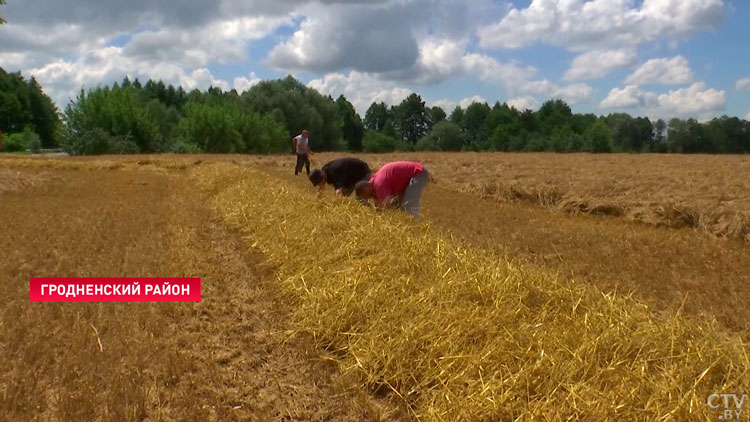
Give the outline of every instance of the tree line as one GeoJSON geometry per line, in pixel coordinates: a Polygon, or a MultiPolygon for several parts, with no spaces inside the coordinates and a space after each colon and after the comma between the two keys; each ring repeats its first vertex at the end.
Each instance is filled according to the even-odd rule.
{"type": "Polygon", "coordinates": [[[60,121],[57,108],[53,102],[44,92],[34,77],[27,80],[19,73],[8,73],[0,67],[0,131],[7,136],[3,139],[3,151],[16,151],[28,148],[33,149],[39,149],[43,147],[52,147],[57,145],[57,132],[60,126],[60,121]]]}
{"type": "Polygon", "coordinates": [[[704,123],[699,122],[695,119],[671,119],[668,123],[661,119],[654,121],[644,117],[633,117],[626,113],[615,113],[604,116],[573,113],[567,103],[559,99],[546,101],[536,112],[528,109],[522,111],[506,104],[497,102],[491,107],[486,103],[474,102],[465,108],[456,105],[448,117],[440,107],[427,107],[418,94],[411,94],[400,105],[388,107],[383,102],[371,104],[363,120],[367,132],[363,144],[365,151],[382,152],[391,149],[453,151],[537,151],[574,152],[732,153],[750,153],[750,122],[734,117],[723,116],[704,123]]]}
{"type": "Polygon", "coordinates": [[[601,116],[574,113],[564,101],[557,99],[547,101],[537,111],[517,109],[504,103],[473,103],[464,108],[457,105],[448,115],[440,106],[428,107],[418,94],[411,94],[398,105],[388,106],[384,102],[373,103],[362,118],[351,103],[342,95],[334,99],[306,86],[290,76],[283,79],[260,82],[245,92],[225,91],[217,87],[187,92],[183,88],[151,80],[144,83],[126,78],[120,83],[83,90],[60,112],[33,77],[26,81],[20,73],[8,73],[0,68],[0,130],[4,133],[3,150],[9,151],[60,146],[74,155],[144,153],[275,153],[291,151],[290,139],[304,128],[311,130],[311,148],[315,151],[353,151],[378,152],[422,150],[437,151],[503,151],[713,153],[750,153],[750,122],[734,117],[723,116],[704,123],[689,119],[655,120],[618,113],[601,116]]]}

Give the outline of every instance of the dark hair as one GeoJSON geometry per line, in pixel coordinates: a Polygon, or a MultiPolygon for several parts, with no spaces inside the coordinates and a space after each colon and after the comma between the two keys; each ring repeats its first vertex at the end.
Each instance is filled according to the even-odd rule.
{"type": "Polygon", "coordinates": [[[357,197],[361,197],[364,192],[371,184],[368,180],[361,180],[355,184],[355,190],[357,197]]]}
{"type": "Polygon", "coordinates": [[[310,182],[315,186],[317,186],[322,180],[326,178],[326,175],[322,170],[318,169],[314,169],[309,176],[309,178],[310,182]]]}

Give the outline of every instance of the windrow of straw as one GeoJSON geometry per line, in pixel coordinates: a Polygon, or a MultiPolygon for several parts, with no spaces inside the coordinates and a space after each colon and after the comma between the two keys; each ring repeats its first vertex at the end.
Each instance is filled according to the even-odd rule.
{"type": "Polygon", "coordinates": [[[111,159],[103,159],[98,157],[91,159],[76,159],[76,160],[56,158],[42,158],[22,156],[5,156],[0,158],[0,167],[31,169],[66,170],[74,170],[87,169],[91,170],[106,169],[119,169],[123,167],[122,163],[111,159]]]}
{"type": "Polygon", "coordinates": [[[4,168],[0,167],[0,193],[7,192],[18,192],[30,188],[42,185],[55,178],[50,172],[42,172],[36,173],[16,170],[9,168],[4,168]]]}
{"type": "MultiPolygon", "coordinates": [[[[124,155],[119,157],[107,156],[103,157],[95,156],[67,158],[50,157],[4,156],[0,158],[0,168],[30,169],[65,170],[108,170],[131,169],[147,169],[162,172],[169,170],[183,170],[192,166],[201,164],[204,160],[195,156],[182,155],[161,155],[157,156],[149,155],[124,155]]],[[[220,157],[212,157],[214,161],[228,158],[220,157]]]]}
{"type": "Polygon", "coordinates": [[[250,247],[260,250],[276,269],[281,284],[297,301],[294,324],[301,330],[310,331],[320,346],[336,352],[343,371],[358,377],[372,391],[389,391],[404,401],[418,421],[581,420],[587,421],[716,420],[719,413],[706,405],[707,396],[716,393],[750,393],[750,348],[738,339],[716,332],[714,325],[686,319],[679,315],[657,317],[648,307],[628,297],[603,294],[592,287],[563,282],[544,273],[511,264],[476,250],[461,249],[451,240],[397,212],[378,215],[350,200],[340,200],[287,186],[279,180],[255,169],[225,163],[195,167],[190,175],[212,198],[212,205],[227,223],[242,232],[250,247]]]}
{"type": "Polygon", "coordinates": [[[716,237],[742,240],[750,242],[750,213],[738,210],[719,204],[711,209],[699,208],[689,204],[682,204],[668,201],[664,202],[625,201],[621,199],[589,198],[568,194],[554,186],[541,186],[533,184],[508,183],[490,181],[469,183],[468,191],[482,198],[491,198],[501,202],[524,202],[554,208],[574,214],[590,214],[623,217],[636,222],[665,227],[698,229],[716,237]]]}

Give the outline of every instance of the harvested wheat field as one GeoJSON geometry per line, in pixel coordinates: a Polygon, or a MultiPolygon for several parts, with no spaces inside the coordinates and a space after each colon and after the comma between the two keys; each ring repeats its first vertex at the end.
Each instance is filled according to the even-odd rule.
{"type": "MultiPolygon", "coordinates": [[[[394,160],[417,160],[426,163],[433,171],[435,181],[446,188],[508,203],[530,203],[576,214],[595,214],[622,217],[632,221],[666,227],[698,229],[719,237],[750,240],[750,180],[746,175],[750,174],[750,157],[741,155],[731,156],[692,155],[616,154],[594,155],[589,154],[519,153],[421,153],[380,154],[362,155],[365,160],[375,166],[394,160]]],[[[277,157],[257,157],[259,162],[290,166],[288,159],[282,160],[277,157]]],[[[313,158],[322,163],[343,154],[318,154],[313,158]]]]}
{"type": "MultiPolygon", "coordinates": [[[[435,177],[423,200],[424,219],[417,223],[397,211],[378,215],[349,199],[316,192],[304,177],[290,175],[294,157],[199,156],[60,159],[0,158],[0,277],[0,369],[0,420],[211,420],[632,421],[709,421],[723,414],[706,403],[710,394],[750,394],[749,243],[741,222],[750,208],[742,190],[749,161],[743,157],[696,157],[470,154],[364,156],[374,167],[395,158],[422,159],[435,177]],[[201,276],[204,295],[201,303],[29,303],[28,278],[35,276],[201,276]],[[698,224],[681,225],[637,217],[636,208],[663,205],[708,215],[718,197],[741,228],[726,234],[698,224]],[[594,212],[592,206],[606,202],[623,208],[621,214],[594,212]],[[574,198],[587,205],[563,212],[574,198]]],[[[336,155],[313,155],[318,166],[336,155]]]]}
{"type": "Polygon", "coordinates": [[[0,311],[0,421],[224,421],[399,420],[398,407],[364,395],[355,385],[339,376],[329,354],[314,347],[309,334],[295,329],[287,322],[292,303],[275,282],[272,270],[257,252],[250,251],[235,232],[227,228],[207,206],[209,199],[198,192],[182,161],[123,165],[110,160],[84,161],[0,161],[1,173],[12,174],[12,186],[0,192],[0,280],[0,296],[4,298],[0,311]],[[29,276],[200,276],[203,280],[203,299],[201,303],[29,303],[29,276]],[[49,174],[45,184],[36,183],[42,174],[49,174]]]}

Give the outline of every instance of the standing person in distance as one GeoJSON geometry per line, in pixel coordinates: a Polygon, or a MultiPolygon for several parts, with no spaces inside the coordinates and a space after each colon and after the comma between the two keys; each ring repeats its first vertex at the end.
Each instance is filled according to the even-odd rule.
{"type": "Polygon", "coordinates": [[[295,176],[301,171],[304,164],[307,174],[310,175],[310,167],[309,156],[312,152],[309,146],[309,131],[305,129],[300,134],[293,138],[293,148],[297,157],[297,161],[295,167],[295,176]]]}
{"type": "Polygon", "coordinates": [[[367,163],[359,159],[351,157],[346,157],[333,160],[324,165],[321,169],[316,169],[310,174],[309,179],[313,185],[318,187],[321,192],[327,184],[334,186],[337,195],[349,196],[353,191],[357,182],[369,179],[371,175],[371,171],[367,163]]]}
{"type": "Polygon", "coordinates": [[[376,207],[380,210],[397,206],[410,213],[415,219],[419,219],[420,209],[420,202],[423,191],[429,181],[429,174],[426,168],[419,162],[400,161],[384,164],[370,179],[358,182],[355,186],[357,197],[366,200],[373,197],[376,207]]]}

